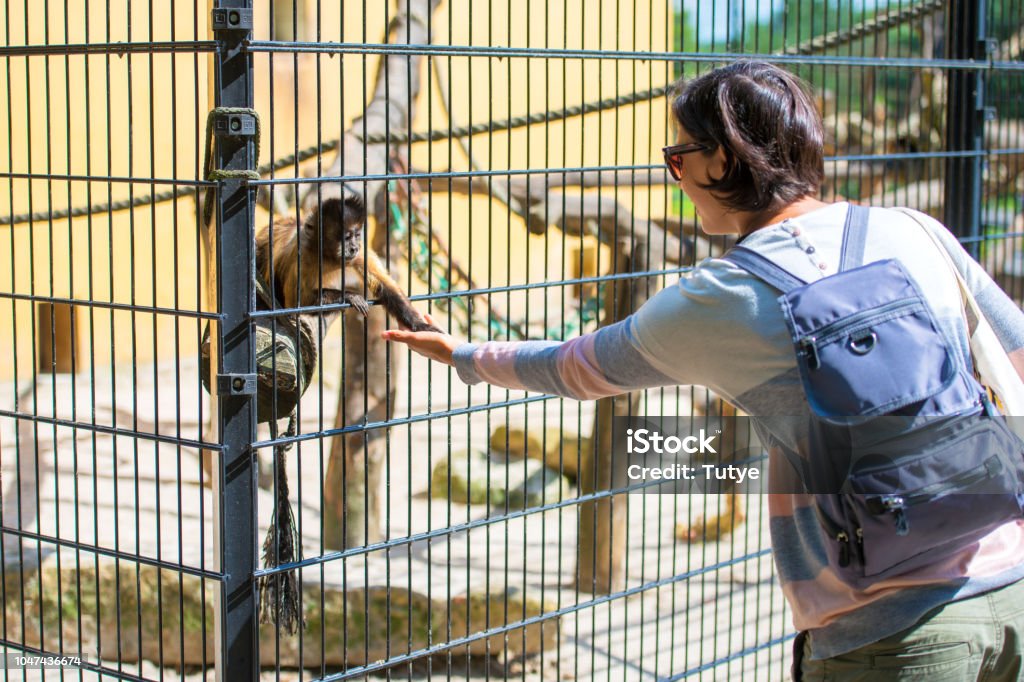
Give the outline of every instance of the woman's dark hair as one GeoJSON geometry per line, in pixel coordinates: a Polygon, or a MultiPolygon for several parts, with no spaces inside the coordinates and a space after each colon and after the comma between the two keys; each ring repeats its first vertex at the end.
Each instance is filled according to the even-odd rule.
{"type": "Polygon", "coordinates": [[[818,192],[823,181],[823,130],[821,118],[803,81],[789,72],[764,62],[743,60],[714,70],[677,86],[679,94],[671,105],[676,120],[695,142],[706,144],[711,151],[721,147],[726,155],[724,173],[703,186],[734,210],[758,212],[778,209],[802,197],[818,192]]]}

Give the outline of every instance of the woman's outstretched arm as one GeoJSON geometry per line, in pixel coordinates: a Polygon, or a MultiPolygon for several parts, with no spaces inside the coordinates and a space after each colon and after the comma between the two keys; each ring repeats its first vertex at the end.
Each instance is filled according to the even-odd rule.
{"type": "Polygon", "coordinates": [[[414,351],[426,357],[455,367],[461,379],[468,384],[483,382],[511,389],[542,392],[580,400],[590,400],[638,389],[677,384],[677,380],[662,373],[653,366],[635,338],[633,317],[565,342],[545,341],[488,342],[480,344],[462,343],[445,333],[401,330],[388,330],[382,333],[383,339],[405,343],[414,351]]]}

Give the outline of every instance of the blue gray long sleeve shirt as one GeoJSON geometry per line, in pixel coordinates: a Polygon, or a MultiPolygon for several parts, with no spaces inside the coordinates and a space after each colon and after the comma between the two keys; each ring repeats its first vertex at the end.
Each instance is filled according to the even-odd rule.
{"type": "MultiPolygon", "coordinates": [[[[454,360],[460,379],[587,400],[650,387],[683,384],[703,384],[749,414],[798,416],[810,413],[797,371],[793,347],[777,301],[778,292],[730,262],[710,257],[682,276],[678,283],[659,292],[627,319],[565,342],[538,341],[465,344],[455,351],[454,360]]],[[[1024,579],[1024,522],[1009,523],[992,532],[973,547],[940,562],[857,590],[842,582],[828,563],[824,543],[828,541],[813,512],[811,497],[801,494],[769,495],[770,526],[774,558],[782,588],[792,608],[795,628],[811,631],[813,658],[826,658],[863,646],[913,625],[924,614],[939,605],[1024,579]]],[[[957,340],[964,358],[970,355],[957,282],[918,220],[937,234],[1011,357],[1024,357],[1024,315],[944,227],[926,215],[886,209],[871,210],[864,263],[896,256],[919,285],[943,328],[957,340]]],[[[847,203],[838,203],[753,232],[743,243],[808,282],[836,272],[847,203]]],[[[784,434],[769,448],[770,474],[779,489],[799,489],[775,478],[796,475],[788,466],[775,466],[784,447],[798,452],[801,433],[784,434]]]]}

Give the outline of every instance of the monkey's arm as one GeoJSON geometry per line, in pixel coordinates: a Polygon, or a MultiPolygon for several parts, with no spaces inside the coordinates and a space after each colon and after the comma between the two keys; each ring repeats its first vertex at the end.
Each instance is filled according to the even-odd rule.
{"type": "Polygon", "coordinates": [[[366,282],[368,290],[402,326],[413,331],[441,331],[424,320],[412,306],[396,282],[392,279],[379,259],[372,250],[366,250],[365,262],[361,256],[352,261],[351,265],[359,270],[366,282]]]}
{"type": "Polygon", "coordinates": [[[365,317],[369,312],[369,305],[365,298],[354,291],[342,291],[335,289],[326,288],[320,290],[319,299],[321,305],[331,305],[339,303],[348,303],[361,314],[365,317]]]}

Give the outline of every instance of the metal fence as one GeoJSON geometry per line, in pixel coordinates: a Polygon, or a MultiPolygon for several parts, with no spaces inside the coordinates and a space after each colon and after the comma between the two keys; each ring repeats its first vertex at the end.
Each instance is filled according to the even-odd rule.
{"type": "MultiPolygon", "coordinates": [[[[400,0],[396,3],[228,0],[8,2],[3,3],[0,129],[6,128],[0,204],[0,442],[2,457],[2,639],[9,679],[79,678],[156,679],[266,679],[787,679],[792,626],[772,568],[765,510],[759,495],[639,495],[612,482],[613,415],[679,415],[708,428],[737,414],[702,387],[662,388],[590,403],[461,383],[452,371],[378,340],[388,322],[373,290],[365,319],[347,298],[259,301],[255,239],[282,244],[301,232],[313,208],[347,194],[363,197],[369,218],[361,249],[377,253],[415,304],[460,338],[568,338],[626,316],[650,295],[728,243],[701,235],[691,203],[668,181],[657,150],[675,139],[666,96],[674,80],[750,54],[790,67],[815,85],[829,133],[825,199],[917,207],[943,219],[1016,301],[1024,298],[1024,132],[1020,99],[1024,26],[1022,2],[702,0],[400,0]],[[290,428],[258,424],[257,395],[258,329],[270,329],[272,345],[295,342],[304,324],[316,349],[315,371],[290,428]],[[31,670],[49,653],[78,657],[60,670],[31,670]],[[202,385],[204,338],[209,341],[213,397],[202,385]]],[[[317,288],[334,261],[322,231],[308,252],[274,248],[272,256],[317,288]]]]}

